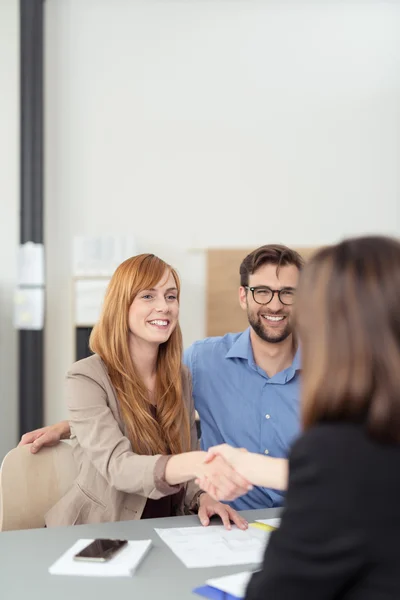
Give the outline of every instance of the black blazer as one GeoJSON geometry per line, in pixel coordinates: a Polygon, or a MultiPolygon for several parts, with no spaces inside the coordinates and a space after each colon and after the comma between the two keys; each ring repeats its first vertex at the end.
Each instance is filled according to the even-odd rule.
{"type": "Polygon", "coordinates": [[[245,600],[400,600],[400,446],[384,445],[371,440],[361,425],[345,423],[324,423],[313,427],[295,443],[290,456],[289,485],[280,529],[272,534],[265,553],[262,571],[252,576],[245,600]]]}

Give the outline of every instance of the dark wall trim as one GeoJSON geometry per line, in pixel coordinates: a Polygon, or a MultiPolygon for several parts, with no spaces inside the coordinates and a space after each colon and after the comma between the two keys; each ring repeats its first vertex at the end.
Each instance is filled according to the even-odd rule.
{"type": "Polygon", "coordinates": [[[91,327],[75,327],[75,360],[77,361],[89,357],[92,353],[89,347],[89,340],[91,332],[93,328],[91,327]]]}
{"type": "MultiPolygon", "coordinates": [[[[30,241],[43,244],[43,213],[44,209],[43,186],[44,167],[43,92],[43,58],[44,0],[20,0],[20,212],[20,244],[30,241]]],[[[20,434],[43,425],[43,417],[44,330],[19,330],[19,416],[20,434]]]]}

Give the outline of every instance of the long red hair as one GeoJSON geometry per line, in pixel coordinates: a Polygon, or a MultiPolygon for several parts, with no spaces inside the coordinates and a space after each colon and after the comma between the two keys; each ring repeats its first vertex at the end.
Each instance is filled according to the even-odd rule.
{"type": "Polygon", "coordinates": [[[178,302],[180,294],[180,283],[178,274],[172,267],[153,254],[142,254],[126,260],[117,268],[108,286],[100,318],[93,330],[90,339],[90,349],[101,357],[107,368],[110,379],[116,390],[121,412],[133,450],[139,454],[155,454],[180,453],[190,449],[190,426],[182,389],[182,334],[178,323],[169,339],[159,347],[156,377],[157,419],[153,417],[150,411],[150,401],[148,391],[134,365],[129,352],[129,330],[128,317],[129,309],[136,295],[142,290],[154,288],[168,271],[173,275],[178,291],[178,302]]]}

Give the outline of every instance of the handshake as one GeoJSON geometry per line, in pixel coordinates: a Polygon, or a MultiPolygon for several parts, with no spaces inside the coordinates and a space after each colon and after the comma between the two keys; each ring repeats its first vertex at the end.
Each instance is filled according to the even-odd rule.
{"type": "Polygon", "coordinates": [[[211,447],[206,453],[203,462],[198,465],[195,482],[201,489],[209,494],[214,500],[221,501],[232,501],[252,490],[253,486],[246,473],[248,461],[243,457],[250,454],[243,448],[238,449],[226,444],[211,447]]]}
{"type": "MultiPolygon", "coordinates": [[[[211,448],[206,452],[195,451],[172,456],[167,466],[167,472],[172,471],[166,482],[172,485],[194,479],[203,490],[216,501],[231,501],[249,492],[253,486],[262,486],[278,490],[285,490],[287,486],[288,472],[287,459],[274,458],[250,452],[244,449],[233,448],[227,444],[223,444],[211,448]]],[[[57,445],[61,439],[68,439],[70,435],[70,428],[68,420],[60,423],[30,432],[22,436],[19,446],[31,444],[31,453],[38,453],[42,447],[57,445]]]]}
{"type": "Polygon", "coordinates": [[[267,487],[279,490],[287,489],[288,469],[288,464],[286,459],[268,457],[258,454],[249,452],[242,448],[233,448],[226,443],[209,449],[203,462],[199,466],[196,475],[196,483],[215,500],[222,501],[231,501],[249,492],[254,485],[267,487]]]}

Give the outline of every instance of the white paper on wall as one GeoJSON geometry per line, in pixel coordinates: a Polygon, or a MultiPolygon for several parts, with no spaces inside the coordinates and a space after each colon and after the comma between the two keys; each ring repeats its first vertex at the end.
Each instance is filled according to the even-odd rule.
{"type": "Polygon", "coordinates": [[[113,235],[88,236],[77,236],[74,238],[73,251],[73,276],[78,277],[111,276],[120,263],[137,253],[136,241],[134,235],[113,235]]]}
{"type": "Polygon", "coordinates": [[[19,245],[18,256],[18,277],[17,282],[19,286],[43,286],[45,283],[45,273],[44,248],[43,244],[38,244],[30,242],[19,245]]]}
{"type": "Polygon", "coordinates": [[[44,323],[45,291],[43,287],[34,287],[30,288],[20,288],[16,290],[14,300],[14,325],[16,329],[23,330],[39,330],[43,329],[44,323]]]}
{"type": "Polygon", "coordinates": [[[102,279],[84,279],[75,281],[75,326],[91,326],[95,324],[99,318],[107,286],[109,282],[109,279],[106,278],[102,279]]]}

